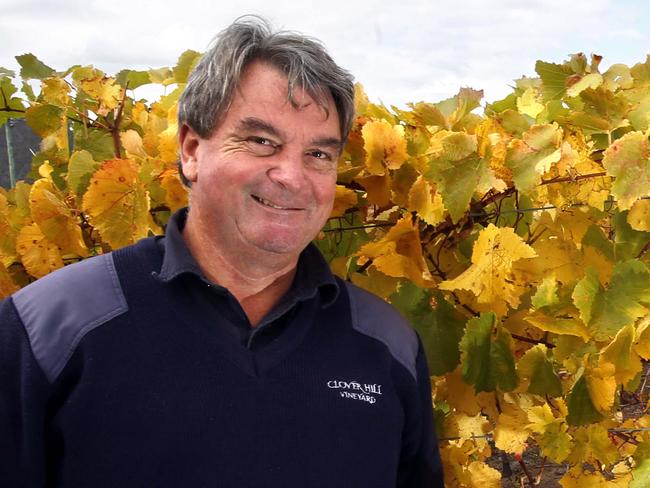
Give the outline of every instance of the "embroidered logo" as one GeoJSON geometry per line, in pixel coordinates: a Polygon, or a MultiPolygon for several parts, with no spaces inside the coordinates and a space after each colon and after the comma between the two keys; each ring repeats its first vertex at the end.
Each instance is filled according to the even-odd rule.
{"type": "Polygon", "coordinates": [[[366,384],[355,381],[331,380],[327,382],[328,388],[339,390],[339,394],[342,398],[346,398],[356,400],[365,401],[371,404],[377,403],[377,396],[382,396],[382,385],[376,384],[366,384]]]}

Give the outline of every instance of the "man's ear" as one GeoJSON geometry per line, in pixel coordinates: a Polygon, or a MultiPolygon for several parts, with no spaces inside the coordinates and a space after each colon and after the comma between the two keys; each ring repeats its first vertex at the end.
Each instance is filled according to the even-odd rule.
{"type": "Polygon", "coordinates": [[[196,181],[198,173],[198,149],[201,138],[194,130],[184,123],[179,130],[179,140],[181,167],[183,174],[190,183],[196,181]]]}

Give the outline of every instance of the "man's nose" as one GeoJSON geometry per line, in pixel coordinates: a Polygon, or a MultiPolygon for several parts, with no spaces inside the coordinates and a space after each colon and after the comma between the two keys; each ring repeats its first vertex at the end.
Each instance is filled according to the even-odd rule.
{"type": "Polygon", "coordinates": [[[275,183],[281,186],[285,189],[294,192],[299,191],[303,186],[305,180],[303,154],[282,154],[275,158],[271,167],[267,172],[269,178],[275,183]]]}

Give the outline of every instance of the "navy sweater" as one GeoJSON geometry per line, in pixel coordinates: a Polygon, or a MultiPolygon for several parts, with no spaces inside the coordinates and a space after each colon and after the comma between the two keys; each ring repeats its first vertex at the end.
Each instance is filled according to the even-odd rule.
{"type": "Polygon", "coordinates": [[[340,282],[335,301],[325,304],[320,294],[296,304],[282,333],[263,347],[252,349],[234,340],[223,325],[199,313],[183,288],[183,279],[169,282],[158,280],[163,252],[152,238],[130,247],[67,267],[31,284],[0,304],[0,487],[370,487],[442,487],[442,474],[432,422],[430,387],[425,358],[416,335],[390,305],[351,285],[340,282]]]}

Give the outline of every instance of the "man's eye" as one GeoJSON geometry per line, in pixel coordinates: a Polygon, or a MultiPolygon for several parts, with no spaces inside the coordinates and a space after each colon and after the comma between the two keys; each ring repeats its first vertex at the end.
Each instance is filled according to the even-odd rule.
{"type": "Polygon", "coordinates": [[[332,158],[330,154],[319,150],[315,150],[317,151],[313,151],[309,154],[316,159],[327,160],[331,160],[332,158]]]}
{"type": "Polygon", "coordinates": [[[249,138],[249,141],[253,142],[253,143],[261,145],[274,147],[274,146],[273,142],[268,139],[261,137],[254,136],[249,138]]]}
{"type": "Polygon", "coordinates": [[[254,152],[263,155],[270,155],[274,153],[279,146],[272,141],[266,138],[257,136],[252,136],[246,139],[246,140],[254,152]]]}

